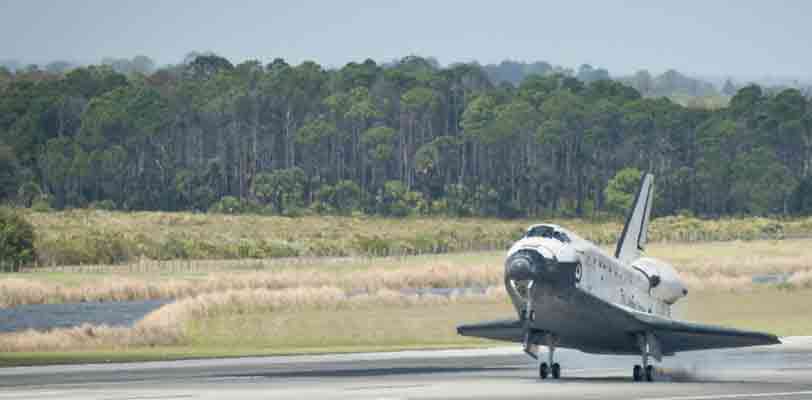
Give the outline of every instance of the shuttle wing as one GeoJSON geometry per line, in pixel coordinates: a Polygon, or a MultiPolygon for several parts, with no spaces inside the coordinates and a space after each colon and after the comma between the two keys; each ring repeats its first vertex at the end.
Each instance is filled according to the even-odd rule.
{"type": "Polygon", "coordinates": [[[780,340],[776,336],[771,334],[688,322],[668,319],[656,316],[643,314],[634,316],[646,326],[646,330],[654,334],[660,342],[663,352],[668,354],[685,351],[711,349],[779,344],[780,340]]]}
{"type": "Polygon", "coordinates": [[[644,173],[642,177],[640,187],[634,201],[633,206],[629,213],[624,227],[616,248],[615,257],[625,263],[630,263],[639,258],[644,250],[647,239],[647,232],[652,205],[653,195],[653,175],[649,173],[644,173]]]}
{"type": "Polygon", "coordinates": [[[523,342],[524,339],[525,327],[522,321],[515,319],[513,320],[502,320],[463,325],[457,327],[458,334],[465,336],[477,337],[481,338],[513,342],[523,342]]]}
{"type": "MultiPolygon", "coordinates": [[[[613,353],[635,354],[639,351],[635,339],[636,334],[647,332],[652,334],[659,340],[662,353],[668,355],[685,351],[729,348],[780,344],[779,338],[771,334],[695,323],[670,319],[650,314],[629,310],[593,297],[594,305],[608,319],[612,321],[613,328],[619,330],[614,334],[627,338],[628,342],[621,348],[614,349],[613,353]]],[[[522,343],[525,338],[525,323],[517,319],[460,325],[457,329],[459,335],[511,342],[522,343]]],[[[580,348],[588,352],[603,352],[591,342],[591,348],[584,348],[585,344],[567,341],[566,347],[580,348]]],[[[613,334],[607,329],[606,335],[613,334]]]]}

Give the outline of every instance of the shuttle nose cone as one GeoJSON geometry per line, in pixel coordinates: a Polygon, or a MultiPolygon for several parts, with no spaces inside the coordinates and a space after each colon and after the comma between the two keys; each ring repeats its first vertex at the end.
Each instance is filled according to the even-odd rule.
{"type": "Polygon", "coordinates": [[[505,263],[506,275],[508,279],[516,281],[532,280],[539,279],[546,268],[552,268],[553,261],[546,259],[539,254],[531,251],[519,251],[508,258],[505,263]]]}

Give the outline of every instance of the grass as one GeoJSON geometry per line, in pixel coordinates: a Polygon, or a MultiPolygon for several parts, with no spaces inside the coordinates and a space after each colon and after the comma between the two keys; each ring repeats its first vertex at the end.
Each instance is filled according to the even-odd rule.
{"type": "Polygon", "coordinates": [[[469,322],[510,317],[516,315],[511,306],[502,300],[476,303],[452,303],[429,305],[421,304],[409,307],[378,307],[355,310],[310,310],[269,314],[224,315],[207,320],[195,320],[190,325],[190,335],[193,346],[218,348],[230,346],[259,349],[264,348],[293,353],[298,349],[358,348],[376,346],[397,348],[414,347],[460,346],[484,344],[483,340],[463,337],[456,335],[456,326],[465,321],[469,322]],[[239,338],[235,338],[233,332],[240,332],[239,338]]]}
{"type": "Polygon", "coordinates": [[[382,289],[396,290],[410,288],[490,286],[502,284],[501,254],[492,252],[476,254],[430,255],[405,258],[369,259],[335,265],[294,263],[289,265],[277,265],[259,270],[219,271],[202,274],[181,272],[161,275],[153,274],[111,272],[107,273],[39,272],[11,274],[0,281],[0,305],[11,306],[22,304],[179,298],[186,298],[202,294],[244,289],[280,289],[304,287],[334,286],[344,290],[359,292],[375,292],[382,289]]]}
{"type": "Polygon", "coordinates": [[[695,295],[690,295],[683,301],[679,303],[675,315],[680,318],[698,321],[711,324],[757,330],[775,333],[781,336],[799,336],[812,335],[812,319],[810,315],[809,306],[812,302],[812,290],[807,289],[797,290],[783,290],[779,288],[760,288],[747,293],[723,292],[701,292],[695,295]]]}
{"type": "MultiPolygon", "coordinates": [[[[174,311],[159,310],[143,324],[152,328],[168,327],[171,321],[179,322],[183,327],[176,341],[146,344],[102,342],[98,337],[103,330],[96,332],[95,346],[81,347],[69,352],[65,347],[47,351],[43,348],[30,348],[26,351],[19,351],[6,347],[8,335],[0,335],[0,366],[82,362],[133,361],[261,355],[331,353],[490,346],[505,344],[458,336],[455,330],[457,324],[513,317],[514,311],[503,296],[495,295],[451,300],[433,299],[417,299],[407,300],[390,298],[388,302],[372,297],[354,304],[347,302],[299,304],[298,308],[275,308],[260,304],[248,308],[246,298],[221,296],[219,301],[208,299],[206,312],[198,306],[177,306],[174,311]]],[[[722,292],[697,292],[681,303],[677,313],[680,318],[712,324],[767,331],[782,335],[809,335],[812,329],[805,306],[812,300],[812,290],[785,291],[775,288],[767,288],[744,293],[722,292]]],[[[67,336],[60,332],[50,334],[56,342],[64,344],[67,336]]]]}
{"type": "MultiPolygon", "coordinates": [[[[25,216],[34,224],[37,235],[35,246],[41,265],[117,264],[130,263],[145,259],[157,260],[267,259],[274,258],[327,256],[373,256],[406,255],[502,249],[521,235],[526,227],[541,220],[505,220],[478,218],[419,217],[398,219],[373,217],[341,217],[311,216],[296,218],[248,215],[235,216],[229,215],[155,212],[112,212],[96,210],[72,210],[46,213],[24,211],[25,216]]],[[[654,241],[748,240],[802,235],[807,236],[812,230],[812,218],[789,220],[758,218],[707,220],[684,217],[656,218],[652,223],[649,238],[654,241]]],[[[546,221],[564,225],[599,243],[614,243],[621,229],[620,220],[551,219],[546,221]]]]}
{"type": "MultiPolygon", "coordinates": [[[[198,268],[166,270],[158,264],[145,266],[101,266],[89,272],[47,270],[9,275],[0,281],[0,301],[11,304],[99,299],[106,300],[175,297],[181,299],[148,315],[133,328],[83,327],[42,332],[0,333],[0,365],[18,365],[102,361],[128,361],[277,354],[319,353],[483,346],[495,343],[457,336],[454,327],[461,323],[515,316],[501,286],[503,253],[494,251],[405,257],[320,259],[308,258],[226,262],[200,261],[198,268]],[[491,286],[486,294],[446,298],[433,296],[402,296],[396,289],[405,288],[491,286]]],[[[812,333],[812,324],[806,308],[812,298],[812,239],[771,240],[698,243],[670,242],[650,245],[647,254],[674,263],[691,287],[691,294],[679,303],[675,314],[680,318],[713,324],[768,331],[782,335],[807,335],[812,333]],[[752,274],[794,272],[790,283],[778,286],[752,285],[752,274]]]]}
{"type": "MultiPolygon", "coordinates": [[[[379,258],[358,257],[340,258],[306,258],[229,261],[176,261],[97,266],[84,272],[69,269],[59,273],[60,267],[21,273],[6,274],[0,281],[0,306],[43,303],[185,298],[228,290],[255,289],[279,289],[328,286],[355,292],[374,292],[384,289],[393,290],[434,287],[479,287],[498,286],[502,284],[504,251],[492,251],[379,258]]],[[[649,246],[647,254],[670,262],[678,269],[691,290],[725,291],[755,289],[752,279],[755,274],[794,273],[785,287],[790,288],[812,288],[812,239],[775,240],[686,243],[682,242],[656,243],[649,246]]]]}
{"type": "MultiPolygon", "coordinates": [[[[74,328],[56,329],[48,332],[26,331],[0,335],[0,352],[87,350],[103,348],[121,348],[176,345],[180,344],[194,345],[198,337],[211,337],[211,330],[207,327],[200,329],[199,322],[249,315],[254,317],[262,315],[278,318],[285,315],[293,317],[292,321],[309,319],[301,316],[314,312],[323,312],[324,316],[347,315],[329,321],[352,320],[351,315],[362,315],[374,310],[385,310],[389,311],[498,303],[508,306],[504,289],[496,288],[479,295],[451,296],[413,295],[405,296],[387,289],[364,295],[352,295],[340,289],[328,287],[316,288],[297,288],[280,290],[250,289],[212,293],[178,301],[162,307],[146,316],[132,328],[83,326],[74,328]]],[[[313,337],[314,332],[307,333],[293,329],[294,325],[283,320],[276,328],[272,336],[285,338],[285,342],[295,342],[296,337],[313,337]]],[[[226,336],[227,340],[238,341],[246,334],[238,326],[228,323],[232,330],[226,336]]],[[[325,335],[336,336],[337,330],[329,325],[323,325],[325,335]]],[[[373,338],[362,345],[381,345],[380,338],[373,338]]],[[[371,319],[368,324],[379,324],[377,320],[371,319]]],[[[387,329],[391,329],[393,324],[385,324],[387,329]]],[[[399,331],[407,332],[402,325],[399,331]]]]}

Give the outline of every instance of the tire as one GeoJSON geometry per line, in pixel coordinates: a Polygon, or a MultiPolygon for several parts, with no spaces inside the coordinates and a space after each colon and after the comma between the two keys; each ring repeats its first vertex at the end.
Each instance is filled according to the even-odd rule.
{"type": "Polygon", "coordinates": [[[653,365],[648,365],[645,369],[645,377],[646,381],[651,382],[653,382],[655,377],[653,365]]]}
{"type": "Polygon", "coordinates": [[[547,379],[547,378],[549,374],[549,368],[547,363],[541,363],[539,367],[539,377],[542,379],[547,379]]]}
{"type": "Polygon", "coordinates": [[[555,379],[560,379],[561,373],[560,364],[558,363],[554,363],[552,366],[552,377],[555,379]]]}
{"type": "Polygon", "coordinates": [[[635,382],[637,382],[641,381],[643,377],[643,373],[642,369],[640,365],[635,365],[633,369],[633,378],[635,382]]]}

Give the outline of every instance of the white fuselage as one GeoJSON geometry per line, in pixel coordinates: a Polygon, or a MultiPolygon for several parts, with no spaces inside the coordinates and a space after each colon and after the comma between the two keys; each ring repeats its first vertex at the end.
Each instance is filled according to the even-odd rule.
{"type": "Polygon", "coordinates": [[[575,270],[574,288],[611,303],[637,311],[667,317],[671,317],[671,306],[688,292],[672,267],[661,261],[650,258],[641,258],[629,264],[624,263],[592,243],[565,229],[555,225],[545,225],[553,228],[556,232],[555,237],[525,237],[516,242],[507,253],[508,257],[521,250],[531,250],[537,252],[546,259],[553,259],[563,265],[571,265],[575,270]],[[653,286],[651,276],[657,276],[657,284],[653,286]]]}

